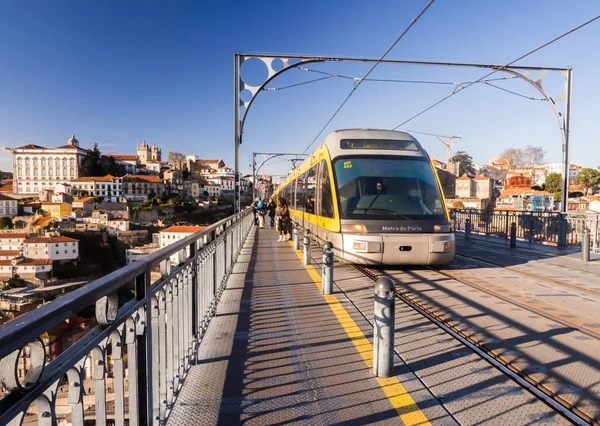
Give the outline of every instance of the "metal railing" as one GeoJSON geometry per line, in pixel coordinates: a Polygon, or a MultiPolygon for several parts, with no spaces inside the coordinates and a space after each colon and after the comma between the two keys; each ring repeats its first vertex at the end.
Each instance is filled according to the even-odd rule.
{"type": "Polygon", "coordinates": [[[37,417],[38,425],[55,425],[64,420],[74,425],[83,425],[85,421],[93,421],[97,424],[133,425],[158,424],[166,418],[189,368],[195,360],[197,349],[210,320],[215,314],[217,304],[236,259],[253,224],[253,215],[247,210],[212,225],[202,230],[40,307],[0,327],[0,373],[6,394],[0,401],[0,424],[20,425],[32,415],[37,417]],[[53,359],[48,361],[47,333],[90,306],[95,306],[95,315],[98,325],[53,359]],[[172,257],[178,260],[177,265],[170,266],[172,257]]]}
{"type": "Polygon", "coordinates": [[[600,251],[598,244],[598,214],[576,214],[572,213],[564,214],[557,212],[505,211],[496,211],[469,209],[453,209],[451,212],[453,231],[464,232],[467,218],[471,224],[471,233],[508,239],[510,232],[510,227],[513,221],[516,225],[516,236],[518,240],[537,243],[557,245],[561,242],[559,232],[563,221],[565,237],[565,244],[569,246],[576,246],[580,245],[586,227],[591,230],[593,249],[596,252],[600,251]]]}

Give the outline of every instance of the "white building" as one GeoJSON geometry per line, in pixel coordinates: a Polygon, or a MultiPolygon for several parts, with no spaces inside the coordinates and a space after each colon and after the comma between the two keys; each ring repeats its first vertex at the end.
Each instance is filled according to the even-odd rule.
{"type": "Polygon", "coordinates": [[[141,145],[137,145],[137,155],[140,163],[146,165],[151,160],[156,160],[161,161],[161,150],[155,143],[151,146],[148,145],[144,139],[141,145]]]}
{"type": "Polygon", "coordinates": [[[153,253],[158,250],[159,250],[159,246],[155,244],[150,244],[144,246],[126,249],[126,263],[129,264],[129,263],[141,260],[146,256],[153,253]]]}
{"type": "Polygon", "coordinates": [[[80,169],[86,150],[79,147],[79,143],[73,135],[66,144],[57,148],[47,148],[37,145],[31,144],[15,148],[4,148],[13,154],[13,193],[18,194],[37,194],[43,190],[52,190],[57,183],[68,183],[79,177],[80,169]]]}
{"type": "Polygon", "coordinates": [[[37,279],[42,280],[48,277],[48,275],[42,276],[41,273],[49,273],[52,269],[52,261],[48,259],[30,259],[17,258],[9,260],[0,260],[0,278],[11,278],[17,276],[17,275],[24,278],[37,279]]]}
{"type": "Polygon", "coordinates": [[[233,191],[235,185],[234,178],[230,177],[218,176],[214,176],[214,175],[210,177],[209,176],[208,181],[220,186],[221,192],[226,191],[233,191]]]}
{"type": "MultiPolygon", "coordinates": [[[[207,227],[204,226],[172,226],[159,231],[159,245],[161,249],[180,240],[185,238],[190,235],[203,229],[207,227]]],[[[171,265],[178,265],[179,261],[178,254],[176,253],[171,256],[171,265]]],[[[187,256],[189,256],[189,248],[186,249],[187,256]]]]}
{"type": "Polygon", "coordinates": [[[141,164],[137,155],[117,154],[111,154],[106,157],[112,157],[117,165],[122,165],[124,168],[126,173],[137,173],[138,169],[141,164]]]}
{"type": "Polygon", "coordinates": [[[18,202],[14,199],[3,194],[0,194],[0,217],[15,217],[18,213],[18,202]]]}
{"type": "Polygon", "coordinates": [[[23,243],[29,235],[28,233],[0,233],[0,251],[7,251],[22,250],[23,243]]]}
{"type": "Polygon", "coordinates": [[[102,196],[106,200],[112,202],[116,202],[120,200],[123,195],[122,178],[109,175],[99,177],[82,177],[77,179],[72,182],[73,190],[77,191],[80,196],[86,193],[91,196],[102,196]]]}
{"type": "Polygon", "coordinates": [[[52,261],[67,261],[77,259],[79,256],[79,244],[78,240],[66,237],[37,237],[27,239],[23,244],[23,253],[24,257],[34,259],[48,259],[52,261]]]}

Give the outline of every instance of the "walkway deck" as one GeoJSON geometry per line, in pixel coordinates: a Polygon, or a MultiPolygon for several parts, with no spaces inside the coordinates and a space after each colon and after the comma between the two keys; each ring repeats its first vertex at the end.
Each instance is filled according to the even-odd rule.
{"type": "MultiPolygon", "coordinates": [[[[323,424],[490,425],[569,424],[566,419],[452,337],[402,303],[396,304],[396,352],[394,378],[378,379],[371,374],[373,282],[350,266],[336,264],[334,296],[321,295],[318,265],[306,267],[288,242],[278,242],[274,230],[254,230],[250,233],[214,318],[200,347],[199,361],[189,372],[168,421],[169,425],[222,424],[323,424]]],[[[382,267],[379,272],[393,277],[404,291],[413,291],[434,301],[441,315],[455,316],[457,324],[465,323],[465,329],[482,334],[485,342],[523,343],[511,350],[525,363],[524,372],[540,361],[532,351],[545,347],[543,354],[557,354],[555,338],[548,341],[534,330],[515,340],[503,334],[521,329],[508,325],[514,316],[522,316],[528,325],[535,324],[531,311],[498,301],[450,279],[449,273],[421,268],[386,270],[382,267]]],[[[461,256],[450,267],[453,274],[461,272],[466,254],[475,253],[503,264],[499,268],[541,259],[545,268],[564,268],[566,274],[599,272],[598,266],[575,261],[566,253],[551,253],[545,248],[521,245],[515,252],[479,239],[476,243],[459,242],[461,256]]],[[[573,401],[595,416],[595,399],[587,396],[596,393],[595,371],[591,371],[593,361],[586,362],[582,369],[595,383],[587,385],[578,380],[579,363],[561,364],[546,374],[546,380],[579,398],[573,401]]],[[[596,340],[584,340],[573,330],[563,335],[574,340],[567,349],[574,352],[570,358],[576,360],[594,350],[596,340]]],[[[552,325],[547,318],[541,318],[544,327],[565,328],[560,324],[552,325]]],[[[317,261],[320,257],[320,250],[314,245],[312,253],[317,261]]],[[[528,280],[518,279],[519,289],[528,280]]],[[[514,278],[506,280],[506,285],[515,284],[514,278]]]]}
{"type": "Polygon", "coordinates": [[[252,230],[236,266],[218,310],[200,347],[199,363],[191,368],[169,420],[169,425],[226,424],[283,424],[294,423],[327,424],[400,424],[427,424],[427,420],[440,424],[456,424],[416,377],[411,374],[396,360],[402,383],[395,377],[388,379],[375,379],[369,368],[372,351],[368,323],[364,320],[355,322],[334,296],[323,296],[315,281],[319,277],[312,268],[306,269],[288,242],[277,242],[274,230],[252,230]]]}

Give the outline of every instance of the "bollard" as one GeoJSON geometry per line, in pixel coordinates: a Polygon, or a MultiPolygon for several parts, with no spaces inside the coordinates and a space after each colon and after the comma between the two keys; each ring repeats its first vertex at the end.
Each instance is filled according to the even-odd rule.
{"type": "Polygon", "coordinates": [[[470,239],[471,227],[471,223],[470,219],[466,219],[465,222],[465,234],[464,236],[465,240],[469,240],[470,239]]]}
{"type": "Polygon", "coordinates": [[[585,228],[582,243],[582,261],[587,262],[591,261],[590,260],[590,232],[589,228],[585,228]]]}
{"type": "Polygon", "coordinates": [[[295,221],[293,224],[293,240],[294,250],[299,250],[299,240],[298,229],[298,225],[295,221]]]}
{"type": "Polygon", "coordinates": [[[322,294],[333,294],[333,275],[334,265],[333,244],[330,242],[326,242],[323,247],[322,268],[322,294]]]}
{"type": "Polygon", "coordinates": [[[510,232],[510,248],[516,248],[516,223],[514,222],[511,223],[510,232]]]}
{"type": "Polygon", "coordinates": [[[304,261],[304,265],[309,265],[311,264],[311,260],[310,245],[311,245],[310,238],[310,231],[306,230],[304,232],[303,243],[304,261]]]}
{"type": "Polygon", "coordinates": [[[385,278],[379,278],[375,285],[374,306],[374,322],[373,345],[373,374],[378,377],[391,377],[393,369],[394,328],[395,308],[394,285],[392,279],[383,277],[385,278]]]}

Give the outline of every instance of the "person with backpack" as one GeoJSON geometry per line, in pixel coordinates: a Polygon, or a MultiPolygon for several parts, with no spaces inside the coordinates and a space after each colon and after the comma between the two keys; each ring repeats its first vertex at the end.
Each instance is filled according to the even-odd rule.
{"type": "Polygon", "coordinates": [[[256,207],[256,208],[258,215],[258,226],[259,230],[264,228],[265,217],[268,212],[267,207],[261,197],[258,201],[256,207]]]}
{"type": "Polygon", "coordinates": [[[278,218],[278,227],[279,237],[278,241],[286,241],[288,231],[291,226],[291,219],[286,200],[280,197],[279,200],[279,206],[276,213],[278,218]]]}

